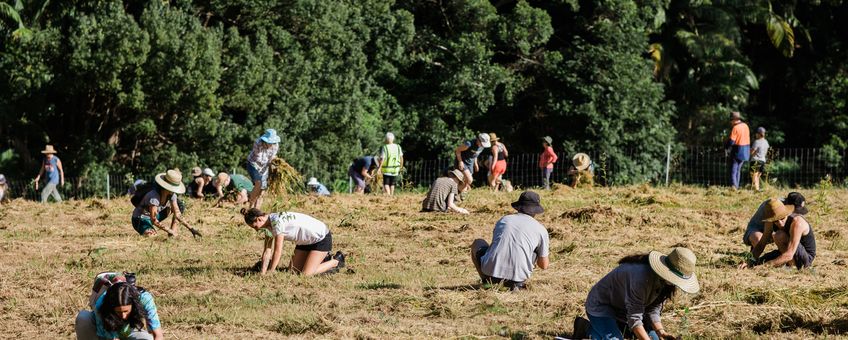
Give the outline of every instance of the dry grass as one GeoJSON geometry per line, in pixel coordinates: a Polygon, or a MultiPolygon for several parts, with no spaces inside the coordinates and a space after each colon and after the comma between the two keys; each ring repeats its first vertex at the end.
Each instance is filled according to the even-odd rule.
{"type": "Polygon", "coordinates": [[[77,201],[48,206],[19,200],[0,208],[0,324],[6,338],[72,337],[75,312],[84,307],[93,274],[107,270],[137,271],[140,285],[154,291],[168,339],[271,337],[332,338],[548,338],[571,331],[572,317],[583,313],[582,304],[591,285],[613,267],[617,259],[628,254],[686,245],[698,254],[702,294],[676,300],[664,314],[666,328],[687,338],[797,338],[848,335],[848,277],[844,260],[848,252],[845,229],[848,190],[806,191],[807,197],[825,197],[828,214],[814,204],[810,218],[817,233],[819,255],[812,270],[771,269],[739,272],[734,268],[748,250],[739,242],[749,215],[765,197],[781,195],[776,191],[761,194],[713,188],[677,187],[658,189],[642,186],[607,189],[558,189],[542,195],[547,212],[538,218],[552,233],[551,269],[534,273],[529,291],[514,293],[476,287],[477,277],[470,261],[468,247],[474,238],[490,238],[492,226],[501,215],[510,213],[509,204],[520,192],[493,194],[484,190],[474,191],[463,204],[473,213],[469,216],[419,212],[421,195],[404,194],[392,199],[379,196],[287,197],[285,202],[268,201],[269,206],[290,206],[326,221],[334,232],[335,248],[350,252],[349,271],[330,277],[304,278],[282,273],[267,278],[254,275],[247,270],[258,260],[262,243],[259,235],[241,223],[235,208],[212,208],[210,203],[191,201],[186,217],[204,233],[203,240],[194,240],[184,231],[176,238],[140,238],[129,225],[129,199],[77,201]]]}

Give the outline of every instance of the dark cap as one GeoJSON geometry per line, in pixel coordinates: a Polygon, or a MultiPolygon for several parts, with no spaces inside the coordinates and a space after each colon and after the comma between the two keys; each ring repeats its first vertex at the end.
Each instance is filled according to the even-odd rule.
{"type": "Polygon", "coordinates": [[[766,129],[763,127],[759,127],[756,129],[756,133],[763,134],[767,133],[766,132],[766,129]]]}
{"type": "Polygon", "coordinates": [[[790,192],[784,200],[784,204],[789,205],[793,205],[795,208],[794,213],[804,215],[808,213],[808,209],[805,206],[806,201],[804,196],[798,192],[790,192]]]}
{"type": "Polygon", "coordinates": [[[529,215],[533,216],[544,212],[544,208],[540,205],[540,198],[538,194],[532,191],[526,191],[521,194],[517,202],[512,203],[512,207],[516,209],[519,212],[529,215]]]}

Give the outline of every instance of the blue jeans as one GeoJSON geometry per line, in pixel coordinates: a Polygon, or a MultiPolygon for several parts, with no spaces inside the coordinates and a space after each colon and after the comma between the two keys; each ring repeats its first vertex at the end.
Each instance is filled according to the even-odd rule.
{"type": "Polygon", "coordinates": [[[731,170],[731,183],[733,188],[738,189],[740,184],[741,176],[741,170],[743,165],[745,161],[734,158],[732,161],[731,170]]]}
{"type": "Polygon", "coordinates": [[[553,169],[551,168],[543,168],[542,171],[542,175],[543,185],[545,189],[550,189],[550,178],[553,171],[553,169]]]}
{"type": "Polygon", "coordinates": [[[269,172],[267,168],[264,173],[258,170],[248,161],[246,164],[246,166],[249,176],[254,184],[255,186],[255,182],[260,182],[261,188],[262,190],[266,190],[268,185],[268,178],[269,172]]]}
{"type": "MultiPolygon", "coordinates": [[[[624,337],[618,323],[614,318],[606,317],[599,317],[588,315],[590,323],[590,332],[592,340],[623,340],[624,337]]],[[[654,340],[659,340],[659,337],[649,324],[651,322],[648,322],[642,325],[648,333],[649,337],[654,340]]]]}

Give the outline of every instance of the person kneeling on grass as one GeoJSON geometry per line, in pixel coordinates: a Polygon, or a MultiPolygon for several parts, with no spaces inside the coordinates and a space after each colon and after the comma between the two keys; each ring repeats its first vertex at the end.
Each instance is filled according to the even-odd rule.
{"type": "Polygon", "coordinates": [[[176,236],[178,229],[175,223],[179,222],[183,225],[196,237],[201,235],[197,230],[193,228],[182,218],[182,213],[186,210],[184,203],[177,198],[177,194],[185,193],[186,189],[182,181],[182,174],[177,170],[168,170],[167,172],[158,174],[155,178],[155,183],[149,186],[143,183],[144,188],[138,188],[130,200],[135,207],[131,220],[133,228],[141,235],[152,236],[156,234],[154,227],[163,230],[170,236],[176,236]],[[170,228],[165,228],[161,222],[167,219],[169,215],[173,216],[170,228]]]}
{"type": "Polygon", "coordinates": [[[766,204],[763,222],[766,226],[761,240],[755,250],[762,248],[769,240],[773,240],[778,249],[764,255],[754,261],[744,263],[739,266],[740,269],[748,268],[763,264],[774,267],[778,267],[786,265],[800,269],[811,266],[816,254],[816,242],[812,227],[794,205],[786,204],[778,199],[773,198],[766,204]]]}
{"type": "Polygon", "coordinates": [[[284,240],[292,241],[296,246],[291,260],[289,269],[301,274],[308,276],[324,273],[345,266],[345,255],[339,250],[333,257],[328,256],[332,248],[332,235],[326,224],[306,214],[291,212],[273,213],[267,214],[256,208],[240,210],[246,223],[255,230],[264,230],[265,238],[260,270],[261,275],[274,272],[279,264],[284,240]]]}
{"type": "MultiPolygon", "coordinates": [[[[763,201],[749,221],[745,232],[743,236],[743,244],[750,246],[750,250],[753,256],[754,261],[757,261],[762,254],[765,248],[768,244],[773,243],[772,234],[775,225],[771,222],[764,222],[766,210],[771,199],[763,201]],[[768,238],[764,237],[766,233],[770,236],[768,238]]],[[[797,192],[790,192],[786,198],[781,199],[782,203],[794,206],[794,213],[800,215],[805,215],[809,212],[806,207],[806,201],[804,196],[797,192]]]]}
{"type": "Polygon", "coordinates": [[[230,194],[234,195],[233,199],[235,204],[238,205],[248,202],[249,198],[249,193],[253,191],[254,185],[245,175],[235,174],[230,175],[224,172],[219,172],[213,181],[215,195],[218,199],[216,206],[220,206],[224,201],[230,199],[230,194]]]}
{"type": "Polygon", "coordinates": [[[674,248],[668,256],[654,250],[649,254],[631,255],[621,259],[618,266],[593,286],[588,295],[585,306],[590,325],[590,335],[577,333],[577,336],[595,339],[624,339],[624,335],[630,335],[642,340],[649,339],[674,339],[675,337],[666,332],[661,322],[660,314],[666,301],[674,296],[677,288],[687,293],[693,294],[699,292],[699,284],[695,274],[696,256],[692,251],[686,248],[674,248]]]}
{"type": "Polygon", "coordinates": [[[134,274],[100,273],[95,279],[90,300],[91,311],[80,311],[76,318],[75,325],[75,332],[78,340],[126,339],[139,340],[164,340],[163,332],[153,297],[151,293],[140,287],[136,287],[134,274]]]}
{"type": "Polygon", "coordinates": [[[513,290],[523,289],[533,270],[534,264],[543,270],[548,268],[549,262],[549,235],[544,226],[534,219],[534,215],[541,214],[544,210],[540,203],[539,195],[531,191],[521,193],[519,200],[511,204],[517,213],[503,217],[495,224],[491,247],[484,239],[478,239],[473,242],[471,248],[472,261],[483,283],[501,284],[513,290]]]}
{"type": "Polygon", "coordinates": [[[436,179],[431,186],[427,195],[422,204],[422,212],[429,212],[434,211],[443,212],[454,211],[463,214],[469,214],[467,210],[456,205],[456,199],[459,194],[459,189],[463,183],[464,179],[464,174],[459,170],[451,170],[444,176],[436,179]]]}

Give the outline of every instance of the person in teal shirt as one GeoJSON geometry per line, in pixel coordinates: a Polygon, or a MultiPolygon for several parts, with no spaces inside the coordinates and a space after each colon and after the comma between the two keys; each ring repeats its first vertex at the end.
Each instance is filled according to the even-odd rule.
{"type": "Polygon", "coordinates": [[[78,315],[75,322],[75,329],[78,340],[120,339],[125,340],[160,340],[164,339],[162,327],[158,315],[157,308],[151,293],[142,288],[134,286],[134,277],[131,283],[123,277],[115,277],[114,283],[110,282],[107,290],[97,298],[92,311],[81,311],[78,315]]]}

